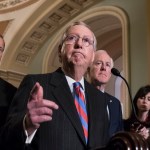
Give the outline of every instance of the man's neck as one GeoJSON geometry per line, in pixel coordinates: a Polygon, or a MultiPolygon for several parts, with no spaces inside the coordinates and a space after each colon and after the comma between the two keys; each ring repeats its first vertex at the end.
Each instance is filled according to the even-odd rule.
{"type": "Polygon", "coordinates": [[[99,82],[100,81],[94,80],[93,79],[92,83],[94,86],[94,87],[103,92],[105,91],[105,87],[106,85],[99,82]]]}
{"type": "Polygon", "coordinates": [[[64,73],[68,76],[75,80],[76,81],[80,81],[84,75],[85,73],[85,69],[79,67],[75,67],[73,68],[66,68],[68,69],[63,68],[64,73]]]}
{"type": "Polygon", "coordinates": [[[104,86],[100,85],[95,86],[97,89],[103,92],[105,91],[105,90],[104,86]]]}

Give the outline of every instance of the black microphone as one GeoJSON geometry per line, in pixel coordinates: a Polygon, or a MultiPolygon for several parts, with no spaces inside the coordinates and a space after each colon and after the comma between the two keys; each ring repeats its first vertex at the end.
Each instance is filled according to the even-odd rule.
{"type": "Polygon", "coordinates": [[[125,82],[127,86],[130,99],[132,109],[135,117],[137,121],[138,122],[143,125],[147,127],[150,127],[150,122],[142,122],[138,119],[135,109],[132,98],[131,93],[131,92],[128,82],[126,80],[120,73],[116,68],[112,68],[111,71],[111,72],[113,75],[121,77],[125,82]]]}
{"type": "Polygon", "coordinates": [[[112,68],[111,71],[112,74],[116,76],[120,76],[121,77],[120,73],[116,68],[112,68]]]}
{"type": "Polygon", "coordinates": [[[135,108],[133,102],[130,88],[128,82],[126,80],[120,73],[116,68],[112,68],[111,71],[111,72],[113,75],[121,77],[125,82],[128,89],[129,96],[132,108],[134,114],[136,119],[137,119],[137,121],[141,123],[138,119],[136,113],[135,108]]]}

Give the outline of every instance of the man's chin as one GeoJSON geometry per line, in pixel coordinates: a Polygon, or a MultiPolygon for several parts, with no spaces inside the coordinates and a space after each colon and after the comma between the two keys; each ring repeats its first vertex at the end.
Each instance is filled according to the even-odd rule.
{"type": "Polygon", "coordinates": [[[101,85],[106,85],[108,83],[106,82],[101,80],[98,80],[97,79],[96,84],[100,86],[101,85]]]}

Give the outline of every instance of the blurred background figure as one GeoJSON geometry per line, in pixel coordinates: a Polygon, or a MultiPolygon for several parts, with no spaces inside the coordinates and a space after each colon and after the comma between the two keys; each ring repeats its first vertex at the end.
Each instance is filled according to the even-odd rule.
{"type": "Polygon", "coordinates": [[[110,137],[117,132],[123,130],[123,126],[122,113],[120,101],[118,99],[111,95],[106,92],[105,93],[105,88],[111,77],[111,69],[112,69],[114,64],[112,59],[109,55],[105,50],[96,50],[94,60],[88,72],[89,73],[89,77],[91,82],[97,89],[101,91],[105,94],[105,98],[107,102],[107,108],[109,124],[109,135],[110,137]]]}
{"type": "Polygon", "coordinates": [[[143,136],[146,139],[148,139],[150,134],[149,135],[150,127],[150,85],[147,85],[140,88],[135,95],[134,100],[133,98],[133,103],[134,105],[137,118],[136,118],[133,109],[131,112],[130,117],[126,120],[124,122],[124,127],[125,131],[129,131],[136,132],[143,136]],[[139,119],[137,120],[141,121],[139,122],[136,120],[139,119]],[[143,124],[140,123],[140,122],[143,122],[143,124]]]}
{"type": "MultiPolygon", "coordinates": [[[[0,131],[2,127],[5,122],[8,111],[9,106],[13,97],[15,93],[17,88],[13,86],[13,85],[4,80],[5,79],[0,78],[0,121],[1,119],[0,124],[0,131]]],[[[5,47],[5,42],[3,37],[0,33],[0,62],[2,57],[5,47]]]]}

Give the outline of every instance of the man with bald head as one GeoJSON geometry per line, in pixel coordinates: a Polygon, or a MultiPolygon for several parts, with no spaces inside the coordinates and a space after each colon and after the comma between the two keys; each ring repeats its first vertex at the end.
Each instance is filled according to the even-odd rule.
{"type": "Polygon", "coordinates": [[[112,69],[114,64],[113,61],[113,60],[105,50],[97,50],[95,53],[94,61],[90,67],[89,74],[91,82],[96,88],[104,93],[105,93],[105,98],[107,102],[107,108],[109,123],[109,135],[110,137],[117,132],[123,130],[122,113],[120,102],[118,99],[111,95],[105,92],[105,88],[111,77],[111,69],[112,69]]]}

